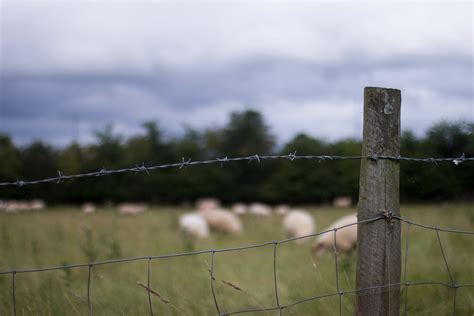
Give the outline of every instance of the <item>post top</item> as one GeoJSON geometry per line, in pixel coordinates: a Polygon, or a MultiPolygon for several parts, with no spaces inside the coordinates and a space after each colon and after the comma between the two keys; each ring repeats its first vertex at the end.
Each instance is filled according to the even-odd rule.
{"type": "Polygon", "coordinates": [[[392,91],[401,93],[401,90],[393,88],[377,87],[371,86],[367,86],[369,87],[365,87],[364,90],[390,90],[392,91]]]}

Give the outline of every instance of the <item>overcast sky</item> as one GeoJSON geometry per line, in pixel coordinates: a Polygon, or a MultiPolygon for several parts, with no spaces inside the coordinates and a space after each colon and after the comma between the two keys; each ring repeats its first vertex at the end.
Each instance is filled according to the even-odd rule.
{"type": "Polygon", "coordinates": [[[281,143],[302,132],[329,140],[361,136],[363,86],[380,86],[402,89],[402,127],[411,129],[421,136],[432,123],[444,119],[474,121],[473,90],[473,3],[359,3],[235,3],[77,2],[9,2],[1,1],[1,26],[0,131],[11,135],[16,142],[23,144],[38,138],[61,146],[75,139],[86,143],[93,141],[93,131],[113,122],[116,132],[125,136],[140,132],[140,122],[157,119],[169,137],[183,133],[183,125],[200,128],[224,125],[231,111],[251,108],[261,111],[281,143]]]}

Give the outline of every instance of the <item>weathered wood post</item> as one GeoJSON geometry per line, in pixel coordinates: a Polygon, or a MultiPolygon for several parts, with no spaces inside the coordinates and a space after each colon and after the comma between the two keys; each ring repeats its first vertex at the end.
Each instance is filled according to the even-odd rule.
{"type": "MultiPolygon", "coordinates": [[[[400,118],[401,96],[400,90],[374,87],[365,87],[364,92],[364,115],[362,156],[373,156],[361,160],[358,210],[358,221],[374,218],[381,215],[385,211],[391,212],[395,215],[400,215],[399,202],[399,161],[382,159],[377,159],[377,156],[398,156],[400,152],[400,118]]],[[[400,282],[401,260],[401,226],[398,220],[379,220],[358,225],[357,269],[356,288],[361,289],[382,286],[382,287],[357,292],[356,309],[356,315],[388,315],[392,316],[399,315],[399,303],[400,289],[399,285],[387,286],[389,284],[396,284],[400,282]]]]}

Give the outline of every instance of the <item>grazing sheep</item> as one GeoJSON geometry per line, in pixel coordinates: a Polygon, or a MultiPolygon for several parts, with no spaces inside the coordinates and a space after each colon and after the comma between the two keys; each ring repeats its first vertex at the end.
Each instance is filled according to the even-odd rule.
{"type": "Polygon", "coordinates": [[[351,206],[352,204],[352,198],[348,196],[339,196],[341,197],[336,197],[333,201],[333,205],[334,207],[343,208],[347,208],[351,206]]]}
{"type": "Polygon", "coordinates": [[[187,213],[180,216],[179,221],[179,226],[182,231],[194,237],[199,238],[204,238],[208,237],[209,233],[209,227],[205,218],[201,214],[197,213],[187,213]]]}
{"type": "Polygon", "coordinates": [[[252,203],[249,207],[249,213],[257,217],[267,217],[271,215],[272,211],[270,207],[262,203],[252,203]]]}
{"type": "Polygon", "coordinates": [[[96,211],[96,207],[95,204],[91,203],[84,203],[81,208],[82,213],[89,214],[94,213],[96,211]]]}
{"type": "MultiPolygon", "coordinates": [[[[349,252],[356,247],[357,243],[357,224],[349,226],[337,230],[336,241],[336,246],[339,253],[349,252]]],[[[316,255],[320,255],[326,252],[333,252],[334,248],[334,232],[329,232],[318,236],[313,247],[313,251],[316,255]]],[[[328,227],[324,230],[329,230],[340,227],[357,222],[357,217],[355,213],[343,217],[339,219],[334,222],[328,227]]]]}
{"type": "Polygon", "coordinates": [[[29,209],[34,210],[40,210],[44,209],[46,205],[44,201],[40,199],[35,199],[29,202],[29,209]]]}
{"type": "Polygon", "coordinates": [[[245,204],[241,203],[236,203],[232,205],[232,210],[235,214],[239,215],[243,215],[247,213],[247,206],[245,204]]]}
{"type": "Polygon", "coordinates": [[[5,211],[9,213],[15,213],[18,211],[24,211],[29,209],[31,207],[30,206],[29,202],[25,201],[15,200],[11,200],[7,202],[6,203],[5,211]]]}
{"type": "Polygon", "coordinates": [[[195,205],[198,210],[207,210],[218,209],[220,206],[221,205],[218,199],[212,198],[201,198],[196,201],[195,205]]]}
{"type": "MultiPolygon", "coordinates": [[[[288,232],[291,237],[302,237],[314,233],[315,229],[315,224],[313,219],[311,215],[307,212],[303,210],[291,210],[283,219],[283,225],[284,229],[288,232]]],[[[306,239],[301,239],[294,241],[299,243],[303,243],[306,239]]]]}
{"type": "Polygon", "coordinates": [[[146,205],[142,203],[123,203],[118,205],[118,210],[120,214],[129,215],[136,215],[145,211],[146,207],[146,205]]]}
{"type": "Polygon", "coordinates": [[[283,216],[287,214],[290,210],[290,206],[285,204],[280,204],[282,205],[277,205],[275,208],[275,213],[278,215],[283,216]]]}
{"type": "Polygon", "coordinates": [[[198,211],[204,218],[212,230],[233,234],[239,234],[242,230],[242,225],[240,219],[234,214],[226,210],[220,209],[215,209],[209,210],[200,210],[198,211]]]}

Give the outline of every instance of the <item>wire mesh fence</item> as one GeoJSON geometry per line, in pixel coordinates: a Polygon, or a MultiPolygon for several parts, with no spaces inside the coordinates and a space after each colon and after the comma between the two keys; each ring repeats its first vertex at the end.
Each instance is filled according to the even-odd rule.
{"type": "MultiPolygon", "coordinates": [[[[93,314],[94,308],[91,298],[93,294],[93,271],[95,267],[138,261],[143,261],[147,262],[146,270],[147,280],[146,284],[138,283],[146,292],[150,315],[157,314],[153,309],[152,301],[155,296],[162,302],[168,302],[151,285],[152,262],[156,260],[184,257],[205,254],[211,254],[211,262],[208,270],[209,276],[209,298],[214,302],[216,314],[221,315],[228,315],[276,311],[281,315],[286,310],[304,303],[330,297],[338,297],[339,305],[338,312],[342,315],[342,299],[344,295],[363,293],[369,295],[382,292],[398,291],[404,287],[404,298],[403,313],[407,315],[408,289],[415,286],[434,285],[445,287],[453,292],[452,315],[456,314],[456,300],[458,291],[474,287],[474,283],[458,283],[450,267],[439,232],[474,236],[474,231],[464,231],[452,229],[441,228],[414,222],[394,214],[389,210],[380,212],[379,216],[365,220],[361,220],[339,227],[304,236],[270,241],[230,248],[212,249],[152,256],[144,256],[77,264],[63,265],[43,268],[17,269],[0,272],[0,276],[11,275],[11,296],[12,314],[17,315],[18,306],[17,299],[18,275],[51,271],[78,269],[87,269],[86,303],[89,316],[93,314]],[[345,289],[341,287],[340,280],[339,255],[337,247],[337,231],[347,227],[357,225],[368,225],[382,221],[391,226],[394,220],[406,225],[406,233],[404,251],[404,268],[401,282],[373,284],[371,287],[361,288],[345,289]],[[280,245],[296,240],[313,238],[325,234],[333,234],[333,245],[335,278],[334,282],[336,291],[311,296],[283,304],[279,295],[279,283],[277,275],[277,265],[280,245]],[[234,310],[225,310],[221,307],[215,285],[217,279],[215,271],[216,264],[215,259],[219,254],[227,252],[237,252],[264,247],[272,247],[274,305],[248,309],[234,310]],[[410,281],[407,276],[407,269],[409,254],[410,231],[413,226],[432,231],[436,234],[436,239],[439,246],[446,271],[449,277],[449,282],[442,282],[433,280],[417,281],[410,281]]],[[[162,165],[150,166],[138,165],[132,168],[109,170],[103,169],[99,171],[82,174],[66,175],[59,171],[58,176],[39,180],[20,180],[13,182],[1,182],[0,186],[20,186],[45,183],[61,183],[66,180],[78,178],[102,176],[125,172],[144,173],[159,169],[170,168],[183,168],[188,166],[208,164],[224,164],[229,162],[244,161],[250,162],[274,159],[303,160],[338,160],[369,159],[375,161],[382,159],[387,159],[397,161],[409,161],[433,163],[444,162],[451,162],[455,165],[468,161],[474,161],[474,158],[468,158],[463,155],[457,158],[416,158],[397,156],[334,156],[324,155],[300,156],[295,152],[288,155],[256,155],[232,158],[219,158],[201,161],[194,161],[182,159],[182,162],[162,165]]],[[[230,282],[220,280],[238,291],[238,286],[230,282]]],[[[388,234],[392,230],[386,229],[388,234]]]]}
{"type": "MultiPolygon", "coordinates": [[[[405,298],[402,312],[407,316],[408,289],[414,286],[435,285],[445,287],[453,292],[452,314],[456,316],[456,299],[458,291],[467,288],[474,288],[474,283],[458,283],[451,271],[439,233],[460,234],[474,237],[474,231],[465,231],[435,227],[411,221],[398,216],[393,216],[391,212],[383,212],[380,216],[366,220],[360,221],[309,235],[265,242],[261,243],[229,248],[201,250],[192,252],[168,254],[153,256],[143,256],[87,263],[75,264],[41,268],[23,269],[18,269],[0,272],[0,276],[11,275],[12,314],[17,315],[17,276],[20,274],[39,273],[43,272],[82,268],[87,270],[86,302],[89,315],[93,315],[93,306],[91,298],[93,294],[93,269],[96,267],[136,261],[143,261],[147,262],[146,268],[147,284],[138,283],[146,292],[150,315],[155,315],[152,304],[153,297],[157,297],[163,303],[169,302],[151,287],[150,278],[152,272],[151,265],[152,261],[169,258],[174,258],[206,254],[211,254],[211,262],[208,270],[210,283],[209,292],[209,297],[215,305],[216,315],[229,315],[275,311],[282,312],[297,305],[316,300],[331,297],[337,297],[339,301],[339,314],[342,315],[342,296],[351,294],[364,293],[370,295],[382,291],[390,291],[397,290],[401,287],[405,288],[404,294],[405,298]],[[375,284],[370,287],[364,288],[344,289],[340,286],[339,255],[337,247],[337,231],[355,225],[366,225],[383,220],[388,226],[394,221],[399,221],[406,225],[406,233],[404,249],[404,268],[401,282],[389,284],[375,284]],[[277,272],[278,250],[280,245],[296,240],[313,238],[325,234],[333,234],[334,242],[334,251],[335,287],[336,291],[308,297],[283,305],[279,297],[277,272]],[[219,296],[215,288],[216,277],[215,272],[215,259],[220,253],[231,252],[236,252],[263,247],[272,247],[273,273],[273,282],[275,302],[274,306],[266,306],[257,308],[228,311],[221,308],[219,302],[219,296]],[[410,281],[407,277],[407,270],[409,254],[410,229],[413,225],[435,233],[449,279],[449,283],[431,280],[419,281],[410,281]]],[[[239,290],[238,286],[224,280],[220,281],[239,290]]]]}

